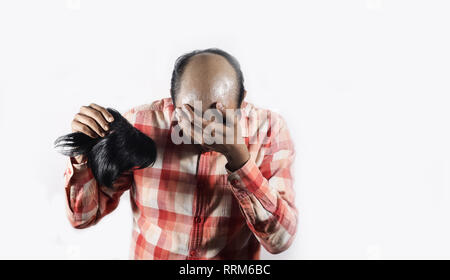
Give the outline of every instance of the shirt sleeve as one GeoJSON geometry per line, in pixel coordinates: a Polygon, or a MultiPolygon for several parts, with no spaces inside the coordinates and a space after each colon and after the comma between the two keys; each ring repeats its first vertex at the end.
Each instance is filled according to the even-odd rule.
{"type": "MultiPolygon", "coordinates": [[[[64,174],[64,183],[66,195],[66,210],[69,221],[73,227],[81,229],[97,224],[102,218],[117,208],[121,195],[133,185],[133,176],[132,172],[127,172],[121,175],[114,183],[111,189],[105,186],[100,186],[95,179],[91,170],[88,166],[86,162],[82,163],[76,163],[74,158],[69,158],[69,162],[64,174]]],[[[128,112],[123,116],[130,121],[132,114],[128,112]]]]}
{"type": "Polygon", "coordinates": [[[228,174],[228,179],[231,184],[231,189],[239,204],[248,226],[253,233],[266,250],[274,254],[279,253],[287,249],[293,241],[296,233],[298,214],[295,204],[295,193],[293,187],[293,177],[291,171],[291,166],[294,160],[295,152],[291,138],[284,121],[280,116],[276,121],[277,125],[272,126],[272,130],[276,127],[275,132],[270,137],[261,165],[257,166],[253,158],[251,158],[239,169],[233,172],[227,170],[228,174]]]}
{"type": "Polygon", "coordinates": [[[75,163],[73,158],[69,158],[68,166],[64,174],[66,195],[66,207],[68,219],[73,227],[81,229],[97,224],[102,218],[117,208],[121,195],[132,186],[132,173],[124,173],[114,182],[112,190],[104,186],[99,186],[93,175],[91,170],[88,168],[86,163],[79,164],[75,163]]]}

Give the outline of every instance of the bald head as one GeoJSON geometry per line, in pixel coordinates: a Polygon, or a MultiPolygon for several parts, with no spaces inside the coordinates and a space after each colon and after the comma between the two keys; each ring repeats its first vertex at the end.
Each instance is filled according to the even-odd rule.
{"type": "Polygon", "coordinates": [[[216,53],[207,51],[198,51],[181,61],[182,56],[177,62],[172,79],[172,97],[175,104],[178,107],[184,104],[188,104],[194,107],[194,101],[201,101],[203,112],[210,108],[215,108],[215,103],[220,102],[228,108],[238,108],[242,100],[244,94],[242,74],[240,71],[239,64],[230,55],[230,59],[220,53],[216,53]]]}

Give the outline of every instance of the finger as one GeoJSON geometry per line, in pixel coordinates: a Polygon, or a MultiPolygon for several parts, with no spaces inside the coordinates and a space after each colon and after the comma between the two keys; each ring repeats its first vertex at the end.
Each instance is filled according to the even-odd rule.
{"type": "Polygon", "coordinates": [[[89,127],[89,128],[100,136],[102,137],[105,136],[105,132],[96,121],[88,116],[84,115],[79,113],[79,114],[76,115],[74,119],[79,122],[89,127]]]}
{"type": "Polygon", "coordinates": [[[215,144],[221,144],[225,143],[224,140],[224,130],[227,128],[222,124],[224,123],[217,123],[213,121],[211,121],[203,120],[202,125],[203,123],[202,127],[197,126],[199,125],[194,124],[194,128],[198,129],[202,133],[200,134],[201,140],[201,144],[210,147],[215,144]]]}
{"type": "MultiPolygon", "coordinates": [[[[205,130],[206,128],[210,129],[214,131],[220,126],[217,126],[217,125],[214,121],[202,119],[202,129],[205,130]]],[[[223,124],[219,124],[222,126],[223,126],[223,124]]]]}
{"type": "Polygon", "coordinates": [[[185,127],[190,126],[192,129],[192,131],[195,131],[195,129],[201,131],[202,129],[202,122],[201,118],[199,121],[198,117],[194,117],[194,114],[192,110],[188,105],[184,105],[181,109],[181,119],[186,122],[185,127]]]}
{"type": "Polygon", "coordinates": [[[180,128],[183,133],[183,138],[186,137],[190,142],[188,143],[193,143],[194,137],[193,139],[192,128],[193,130],[191,123],[190,123],[184,118],[180,118],[178,122],[178,124],[180,128]]]}
{"type": "Polygon", "coordinates": [[[194,144],[201,144],[203,143],[202,138],[202,131],[200,127],[196,126],[191,122],[190,122],[185,118],[181,118],[179,122],[181,128],[184,134],[188,135],[188,137],[190,137],[194,144]]]}
{"type": "Polygon", "coordinates": [[[182,106],[181,109],[183,113],[184,116],[185,114],[185,118],[186,116],[191,123],[194,119],[194,113],[192,109],[187,105],[186,104],[182,106]]]}
{"type": "Polygon", "coordinates": [[[178,133],[177,136],[182,138],[181,139],[182,143],[188,144],[192,143],[192,138],[191,140],[190,134],[187,133],[188,130],[186,129],[185,124],[181,119],[177,117],[177,119],[174,124],[174,128],[177,132],[178,133]],[[180,134],[181,131],[181,136],[180,134]]]}
{"type": "Polygon", "coordinates": [[[235,110],[234,112],[231,110],[227,110],[222,103],[218,102],[216,106],[220,111],[225,112],[226,124],[227,129],[224,130],[225,137],[229,136],[235,138],[235,139],[240,137],[241,135],[241,128],[239,125],[240,121],[242,117],[242,113],[240,109],[235,110]],[[232,129],[232,135],[227,135],[227,130],[229,133],[228,129],[232,129]]]}
{"type": "Polygon", "coordinates": [[[82,108],[81,106],[80,113],[82,114],[92,118],[93,119],[99,124],[102,126],[105,131],[109,130],[109,125],[108,123],[103,116],[101,112],[91,107],[83,106],[82,108]]]}
{"type": "Polygon", "coordinates": [[[90,129],[90,128],[83,124],[75,120],[73,120],[72,123],[72,131],[75,132],[80,132],[91,137],[92,138],[96,138],[99,136],[94,132],[90,129]]]}
{"type": "Polygon", "coordinates": [[[188,120],[186,121],[190,122],[190,119],[188,113],[187,113],[181,108],[176,108],[175,111],[175,117],[177,121],[181,121],[183,119],[188,120]]]}
{"type": "Polygon", "coordinates": [[[206,145],[204,142],[204,135],[205,128],[212,129],[215,133],[216,129],[212,127],[208,127],[213,121],[206,120],[194,112],[191,107],[187,105],[182,105],[181,109],[177,109],[177,113],[181,111],[179,118],[181,120],[183,120],[183,126],[186,131],[190,136],[193,141],[197,144],[206,145]],[[191,131],[187,131],[188,128],[191,131]]]}
{"type": "Polygon", "coordinates": [[[215,143],[216,137],[215,139],[216,133],[220,137],[222,130],[223,126],[223,122],[219,122],[222,118],[221,113],[215,109],[213,109],[217,112],[212,112],[208,110],[205,115],[208,119],[206,119],[199,115],[195,112],[190,107],[186,107],[186,111],[188,111],[190,115],[195,115],[193,123],[191,122],[195,130],[196,129],[202,133],[197,133],[196,140],[203,145],[211,145],[215,143]],[[209,114],[212,113],[212,115],[209,114]]]}
{"type": "Polygon", "coordinates": [[[205,122],[206,121],[201,114],[199,115],[198,113],[200,112],[194,112],[194,111],[191,106],[190,106],[186,104],[183,107],[183,109],[185,113],[188,117],[190,122],[192,122],[196,127],[201,129],[202,130],[203,130],[205,122]]]}
{"type": "Polygon", "coordinates": [[[185,112],[184,112],[179,108],[175,108],[174,118],[174,122],[177,123],[181,123],[179,122],[183,119],[188,119],[188,117],[185,112]]]}
{"type": "Polygon", "coordinates": [[[185,116],[187,116],[188,120],[196,126],[201,128],[202,129],[203,129],[208,125],[213,122],[217,120],[216,119],[215,117],[214,120],[208,120],[204,119],[201,115],[199,115],[193,111],[191,107],[187,105],[185,105],[182,110],[183,110],[185,116]]]}
{"type": "Polygon", "coordinates": [[[201,112],[202,114],[201,110],[200,113],[198,110],[194,110],[190,105],[186,104],[184,104],[183,108],[185,108],[192,116],[196,116],[201,118],[202,117],[201,112]]]}
{"type": "Polygon", "coordinates": [[[105,108],[94,103],[91,103],[89,106],[95,109],[101,113],[106,120],[110,122],[114,121],[114,118],[112,114],[106,109],[105,108]]]}
{"type": "Polygon", "coordinates": [[[227,109],[222,103],[218,102],[216,104],[216,108],[220,111],[226,124],[230,126],[232,126],[234,123],[234,113],[233,115],[231,111],[229,112],[231,113],[227,114],[227,109]]]}
{"type": "Polygon", "coordinates": [[[234,120],[236,125],[234,127],[235,139],[241,139],[242,135],[242,132],[241,128],[242,129],[240,125],[239,126],[240,122],[241,119],[239,115],[236,115],[234,120]]]}

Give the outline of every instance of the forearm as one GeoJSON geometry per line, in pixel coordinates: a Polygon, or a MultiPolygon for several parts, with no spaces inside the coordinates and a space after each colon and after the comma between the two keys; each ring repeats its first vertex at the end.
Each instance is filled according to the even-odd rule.
{"type": "Polygon", "coordinates": [[[73,158],[71,158],[68,166],[64,175],[65,179],[66,202],[67,208],[67,215],[69,220],[73,227],[78,228],[84,228],[93,224],[98,212],[98,188],[95,180],[92,174],[85,164],[87,163],[80,164],[73,158]]]}
{"type": "Polygon", "coordinates": [[[276,188],[285,189],[289,189],[292,185],[274,187],[273,184],[276,184],[276,178],[273,178],[272,186],[268,182],[251,158],[244,166],[229,175],[229,179],[232,185],[231,189],[239,204],[242,212],[250,229],[255,235],[263,246],[270,252],[275,254],[283,251],[289,247],[293,240],[296,232],[297,220],[297,210],[293,202],[294,198],[289,194],[288,196],[280,195],[276,188]]]}
{"type": "Polygon", "coordinates": [[[234,145],[227,147],[226,152],[225,150],[224,154],[227,160],[226,168],[232,172],[237,170],[240,168],[249,160],[250,156],[247,146],[245,144],[241,144],[239,145],[234,145]]]}
{"type": "Polygon", "coordinates": [[[103,186],[99,186],[92,173],[85,163],[79,164],[72,158],[65,173],[65,185],[66,195],[67,215],[70,222],[75,228],[85,228],[96,224],[102,218],[114,210],[117,206],[120,200],[120,196],[132,185],[132,173],[127,173],[122,175],[115,181],[112,189],[103,186]]]}

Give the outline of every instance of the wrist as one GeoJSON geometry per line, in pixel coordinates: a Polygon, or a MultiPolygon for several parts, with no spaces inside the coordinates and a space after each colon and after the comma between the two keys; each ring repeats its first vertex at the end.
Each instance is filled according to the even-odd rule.
{"type": "Polygon", "coordinates": [[[226,168],[232,172],[237,170],[243,166],[250,158],[250,154],[246,146],[247,145],[240,145],[238,146],[234,146],[229,150],[225,156],[227,160],[226,168]]]}

